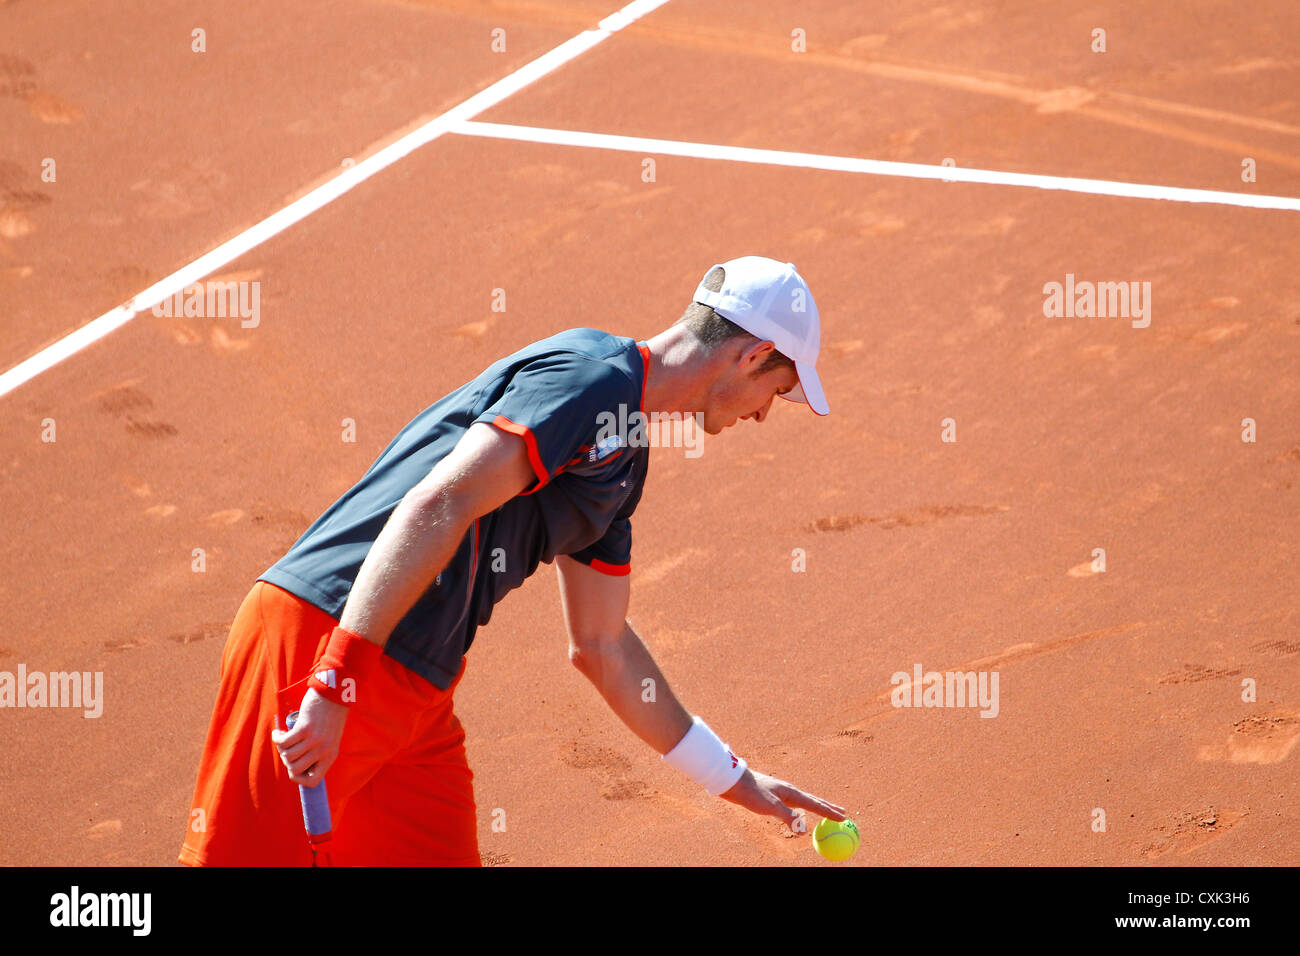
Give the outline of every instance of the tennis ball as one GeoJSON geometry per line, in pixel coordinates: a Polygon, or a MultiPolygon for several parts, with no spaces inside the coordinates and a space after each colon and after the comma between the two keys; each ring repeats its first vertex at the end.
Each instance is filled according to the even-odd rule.
{"type": "Polygon", "coordinates": [[[860,843],[860,833],[851,818],[838,822],[822,818],[813,831],[813,844],[818,853],[828,861],[839,862],[849,859],[856,851],[860,843]]]}

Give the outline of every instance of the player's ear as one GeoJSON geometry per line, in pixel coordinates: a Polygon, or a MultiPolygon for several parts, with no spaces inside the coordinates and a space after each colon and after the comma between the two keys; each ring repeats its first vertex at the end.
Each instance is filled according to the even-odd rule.
{"type": "Polygon", "coordinates": [[[774,343],[766,340],[754,342],[742,352],[740,361],[742,366],[746,371],[753,372],[760,368],[775,349],[774,343]]]}

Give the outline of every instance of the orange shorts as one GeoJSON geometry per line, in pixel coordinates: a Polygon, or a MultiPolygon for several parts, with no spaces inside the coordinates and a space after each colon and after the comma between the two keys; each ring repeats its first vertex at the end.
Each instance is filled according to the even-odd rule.
{"type": "MultiPolygon", "coordinates": [[[[305,832],[298,786],[291,781],[269,734],[302,702],[311,666],[322,652],[337,621],[313,605],[271,584],[258,581],[242,604],[223,652],[220,687],[202,756],[180,862],[192,865],[311,866],[312,856],[305,832]]],[[[334,834],[328,848],[333,865],[480,865],[471,772],[467,763],[462,726],[452,711],[452,694],[466,667],[445,692],[385,655],[367,680],[369,691],[350,708],[338,758],[325,775],[334,834]]]]}

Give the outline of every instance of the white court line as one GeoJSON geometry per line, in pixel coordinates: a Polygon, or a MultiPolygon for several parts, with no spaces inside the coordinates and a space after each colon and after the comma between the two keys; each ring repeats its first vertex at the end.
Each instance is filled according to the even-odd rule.
{"type": "Polygon", "coordinates": [[[1132,198],[1166,200],[1191,203],[1210,203],[1255,208],[1300,211],[1300,198],[1232,192],[944,166],[896,162],[807,153],[792,152],[491,123],[465,121],[450,130],[462,135],[654,154],[910,178],[966,182],[1025,187],[1132,198]]]}
{"type": "Polygon", "coordinates": [[[136,295],[126,303],[97,318],[0,375],[1,397],[129,322],[140,313],[164,301],[325,206],[393,163],[581,55],[670,0],[636,0],[600,21],[595,29],[580,33],[338,175],[136,295]]]}

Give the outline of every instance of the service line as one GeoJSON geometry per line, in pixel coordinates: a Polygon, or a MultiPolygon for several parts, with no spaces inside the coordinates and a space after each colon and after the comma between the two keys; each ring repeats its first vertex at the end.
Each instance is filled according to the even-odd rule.
{"type": "Polygon", "coordinates": [[[634,152],[649,155],[668,155],[875,175],[1035,188],[1131,198],[1164,200],[1192,203],[1209,203],[1255,208],[1300,211],[1300,198],[1010,172],[951,166],[908,163],[819,154],[773,150],[481,122],[458,123],[451,131],[463,135],[558,145],[634,152]]]}

